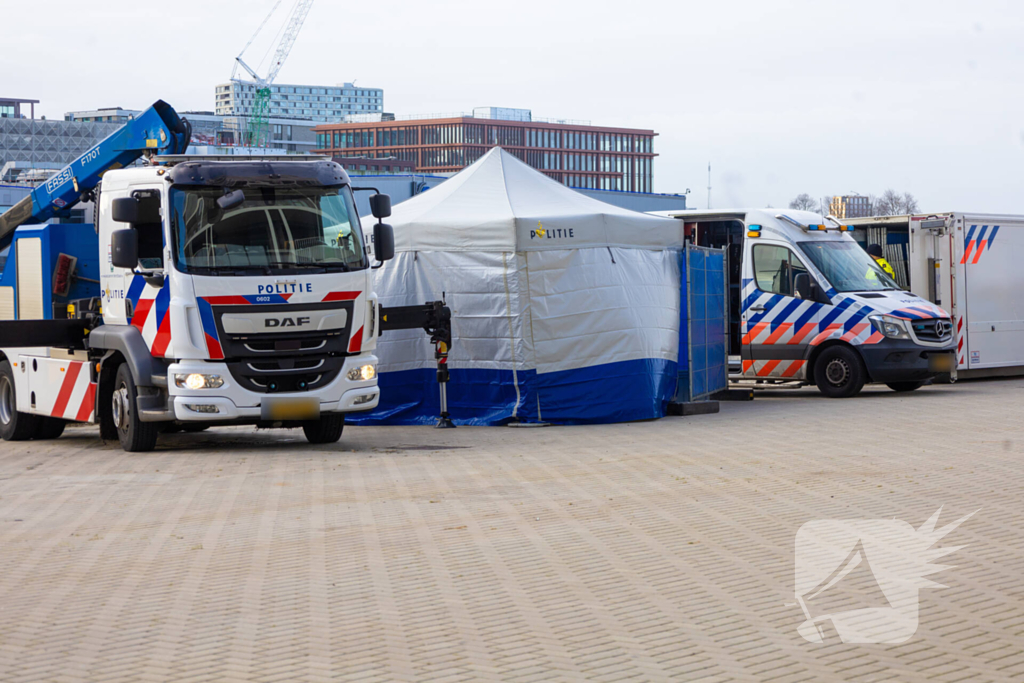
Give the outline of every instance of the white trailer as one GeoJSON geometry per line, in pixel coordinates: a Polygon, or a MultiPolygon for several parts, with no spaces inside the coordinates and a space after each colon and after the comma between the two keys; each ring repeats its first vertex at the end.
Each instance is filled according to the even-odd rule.
{"type": "Polygon", "coordinates": [[[957,377],[962,378],[1018,374],[1024,374],[1024,259],[1024,216],[949,212],[936,214],[848,219],[848,223],[867,230],[870,235],[884,240],[887,234],[904,232],[908,235],[910,290],[951,312],[957,344],[957,377]]]}

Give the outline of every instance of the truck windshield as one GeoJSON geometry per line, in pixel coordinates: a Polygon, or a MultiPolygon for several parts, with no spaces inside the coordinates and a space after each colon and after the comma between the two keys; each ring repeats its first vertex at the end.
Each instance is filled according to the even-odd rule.
{"type": "Polygon", "coordinates": [[[825,241],[801,242],[797,245],[837,292],[842,292],[896,290],[901,289],[871,257],[855,242],[851,240],[825,241]]]}
{"type": "Polygon", "coordinates": [[[272,274],[314,270],[318,272],[359,269],[367,266],[361,230],[349,187],[244,187],[245,202],[226,210],[219,209],[216,201],[229,190],[218,187],[177,187],[171,188],[171,204],[177,264],[182,272],[232,275],[255,271],[272,274]]]}

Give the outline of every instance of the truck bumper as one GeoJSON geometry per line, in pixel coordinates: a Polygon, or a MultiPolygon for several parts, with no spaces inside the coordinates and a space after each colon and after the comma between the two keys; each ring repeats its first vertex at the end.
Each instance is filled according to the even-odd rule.
{"type": "Polygon", "coordinates": [[[378,405],[380,391],[375,379],[368,381],[351,381],[346,376],[351,368],[369,364],[378,365],[378,358],[364,355],[348,358],[342,370],[332,383],[316,391],[266,394],[253,392],[236,384],[225,364],[213,362],[185,361],[171,365],[168,370],[168,388],[172,410],[176,420],[185,422],[260,421],[262,414],[261,403],[265,398],[284,399],[290,398],[319,400],[321,413],[351,412],[371,410],[378,405]],[[219,375],[224,381],[224,385],[216,389],[190,390],[177,387],[174,381],[174,374],[198,373],[219,375]]]}
{"type": "Polygon", "coordinates": [[[944,347],[926,347],[909,340],[886,339],[879,343],[869,346],[861,345],[859,349],[864,360],[867,371],[873,382],[882,383],[929,380],[943,372],[950,372],[955,366],[953,359],[955,348],[954,340],[944,347]]]}

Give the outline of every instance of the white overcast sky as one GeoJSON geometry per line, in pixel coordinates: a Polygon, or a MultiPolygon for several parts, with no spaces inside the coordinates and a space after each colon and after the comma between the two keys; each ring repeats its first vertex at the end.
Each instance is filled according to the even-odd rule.
{"type": "MultiPolygon", "coordinates": [[[[881,193],[888,187],[916,194],[924,211],[960,210],[1024,213],[1024,2],[979,0],[741,1],[489,1],[317,0],[278,81],[307,84],[351,82],[385,89],[385,110],[401,114],[467,111],[478,105],[531,108],[535,116],[590,120],[595,124],[655,129],[654,191],[679,192],[691,188],[691,206],[706,206],[707,163],[712,162],[712,206],[782,206],[797,194],[881,193]]],[[[233,61],[275,0],[89,0],[0,0],[0,95],[42,100],[37,113],[59,119],[65,111],[111,106],[141,109],[161,97],[180,110],[213,108],[214,85],[229,79],[233,61]]]]}

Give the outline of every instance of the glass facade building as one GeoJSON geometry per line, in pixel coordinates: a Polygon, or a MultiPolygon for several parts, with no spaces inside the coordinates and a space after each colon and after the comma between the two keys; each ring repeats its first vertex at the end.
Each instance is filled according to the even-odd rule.
{"type": "Polygon", "coordinates": [[[866,196],[854,195],[847,195],[845,196],[835,196],[831,198],[829,209],[830,214],[838,218],[843,219],[867,217],[872,215],[872,204],[870,198],[866,196]]]}
{"type": "MultiPolygon", "coordinates": [[[[33,168],[55,170],[71,162],[118,129],[121,125],[114,123],[101,123],[32,119],[0,118],[0,170],[4,169],[10,161],[25,169],[33,168]]],[[[8,167],[6,174],[12,172],[8,167]]]]}
{"type": "MultiPolygon", "coordinates": [[[[329,86],[274,84],[270,86],[271,96],[269,116],[273,118],[299,118],[323,123],[343,120],[345,116],[379,114],[383,112],[383,89],[365,87],[346,83],[341,85],[329,86]]],[[[232,81],[215,86],[215,114],[223,116],[246,116],[250,114],[256,95],[256,83],[232,81]]]]}
{"type": "Polygon", "coordinates": [[[34,105],[40,102],[36,100],[17,98],[9,98],[0,96],[0,118],[27,118],[34,119],[34,105]],[[24,111],[25,105],[28,105],[28,116],[26,116],[24,111]]]}
{"type": "MultiPolygon", "coordinates": [[[[196,146],[241,146],[248,123],[244,116],[219,116],[209,112],[178,112],[192,124],[192,144],[196,146]]],[[[313,128],[317,122],[305,120],[270,118],[267,134],[267,147],[280,151],[306,153],[313,148],[315,139],[313,128]]],[[[88,122],[115,122],[122,125],[142,114],[141,110],[131,110],[118,107],[105,109],[69,112],[65,114],[65,121],[88,122]]]]}
{"type": "Polygon", "coordinates": [[[316,152],[333,156],[355,156],[373,158],[394,158],[415,163],[418,173],[445,173],[456,172],[478,160],[491,148],[500,146],[534,168],[569,187],[637,192],[652,192],[654,131],[527,121],[496,120],[465,116],[456,118],[320,125],[315,128],[317,137],[316,152]]]}

